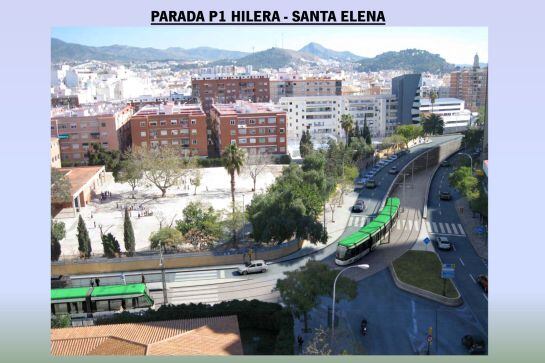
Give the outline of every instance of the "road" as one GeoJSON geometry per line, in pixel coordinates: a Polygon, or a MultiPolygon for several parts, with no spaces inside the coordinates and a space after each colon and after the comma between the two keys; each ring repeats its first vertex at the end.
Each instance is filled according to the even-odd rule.
{"type": "MultiPolygon", "coordinates": [[[[453,167],[440,167],[432,181],[428,203],[428,221],[425,225],[428,232],[431,237],[445,236],[455,245],[451,251],[437,250],[443,263],[455,264],[455,283],[462,295],[464,301],[482,325],[484,333],[488,331],[488,296],[476,282],[477,275],[488,275],[487,263],[477,255],[466,234],[472,232],[464,230],[454,205],[455,201],[463,196],[448,184],[448,174],[453,171],[453,167]],[[439,200],[439,191],[449,191],[452,195],[452,200],[448,201],[439,200]]],[[[451,161],[458,156],[450,157],[451,161]]],[[[471,211],[464,211],[464,213],[471,213],[471,211]]]]}
{"type": "MultiPolygon", "coordinates": [[[[237,276],[235,266],[220,266],[204,268],[174,269],[166,271],[166,275],[169,303],[177,304],[195,302],[213,303],[233,299],[258,299],[266,301],[278,301],[279,295],[273,290],[277,280],[284,277],[284,272],[293,270],[305,265],[309,259],[321,260],[336,268],[333,261],[337,243],[333,243],[323,248],[309,251],[307,255],[298,252],[296,259],[288,257],[277,261],[268,261],[269,271],[265,274],[237,276]]],[[[360,198],[364,199],[366,206],[365,213],[351,215],[341,238],[354,232],[370,220],[378,210],[395,176],[387,173],[388,169],[395,165],[400,169],[419,154],[444,142],[461,137],[457,135],[434,137],[433,142],[414,147],[409,154],[403,156],[379,172],[375,178],[379,185],[373,190],[365,189],[360,192],[360,198]]],[[[396,244],[410,237],[415,239],[418,234],[419,218],[416,212],[407,209],[401,216],[396,230],[392,233],[391,244],[382,246],[364,259],[370,259],[371,269],[356,276],[358,280],[378,272],[386,267],[392,259],[411,246],[396,244]]],[[[124,274],[127,282],[140,282],[143,273],[158,307],[163,303],[160,270],[124,274]]],[[[102,285],[121,283],[122,279],[120,274],[98,274],[102,285]]],[[[96,276],[72,276],[73,286],[89,286],[89,279],[96,276]]]]}

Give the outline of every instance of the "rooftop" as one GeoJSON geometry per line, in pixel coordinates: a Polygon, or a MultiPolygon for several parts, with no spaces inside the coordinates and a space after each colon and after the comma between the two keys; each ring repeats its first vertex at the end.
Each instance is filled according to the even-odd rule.
{"type": "Polygon", "coordinates": [[[89,182],[94,178],[101,172],[105,170],[105,166],[83,166],[79,167],[67,168],[62,168],[58,169],[68,178],[71,186],[71,190],[72,196],[76,194],[89,182]]]}
{"type": "Polygon", "coordinates": [[[272,103],[256,103],[245,101],[238,100],[236,103],[228,104],[213,104],[213,108],[217,110],[221,115],[238,115],[260,113],[275,113],[284,112],[280,107],[272,103]]]}
{"type": "Polygon", "coordinates": [[[177,114],[186,115],[204,115],[201,105],[197,104],[182,104],[166,103],[168,104],[149,105],[142,107],[134,116],[161,115],[173,115],[177,114]]]}
{"type": "MultiPolygon", "coordinates": [[[[463,100],[455,98],[436,98],[434,104],[436,105],[443,104],[441,105],[450,104],[455,104],[457,105],[464,102],[463,100]]],[[[421,98],[420,101],[421,106],[430,106],[432,101],[428,98],[421,98]]]]}
{"type": "Polygon", "coordinates": [[[51,118],[68,117],[102,116],[114,115],[114,114],[123,110],[127,107],[127,103],[120,103],[100,102],[100,103],[81,105],[75,108],[60,107],[56,107],[51,109],[51,118]]]}
{"type": "Polygon", "coordinates": [[[224,316],[216,317],[136,323],[101,325],[95,326],[51,329],[51,354],[55,356],[117,355],[243,355],[237,316],[224,316]]]}

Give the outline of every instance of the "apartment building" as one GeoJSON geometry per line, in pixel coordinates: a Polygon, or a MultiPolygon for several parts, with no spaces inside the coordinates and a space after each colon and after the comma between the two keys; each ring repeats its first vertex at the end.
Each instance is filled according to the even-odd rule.
{"type": "Polygon", "coordinates": [[[316,96],[327,96],[342,95],[342,80],[338,80],[327,78],[308,78],[306,79],[274,80],[270,80],[270,97],[272,102],[276,103],[283,97],[293,97],[316,96]]]}
{"type": "Polygon", "coordinates": [[[299,142],[303,131],[309,130],[316,143],[327,144],[328,140],[345,139],[344,131],[341,126],[341,118],[343,114],[351,114],[358,127],[363,128],[365,120],[373,138],[382,138],[392,133],[397,124],[397,101],[394,95],[385,95],[371,96],[367,95],[347,95],[343,96],[319,96],[297,97],[282,97],[278,103],[287,114],[288,123],[287,125],[290,141],[299,142]]]}
{"type": "Polygon", "coordinates": [[[239,100],[249,101],[258,103],[270,101],[270,92],[269,77],[264,75],[250,75],[246,76],[205,76],[192,78],[192,96],[198,98],[202,105],[204,112],[208,114],[213,104],[224,104],[233,103],[239,100]]]}
{"type": "Polygon", "coordinates": [[[51,168],[61,168],[61,161],[60,148],[59,139],[55,137],[51,137],[50,150],[51,164],[51,168]]]}
{"type": "Polygon", "coordinates": [[[168,103],[166,104],[148,105],[144,106],[137,112],[132,117],[130,121],[132,138],[132,148],[144,147],[153,148],[161,146],[170,146],[179,147],[183,155],[207,156],[207,137],[206,116],[200,105],[196,104],[181,104],[168,103]]]}
{"type": "Polygon", "coordinates": [[[412,124],[418,122],[417,119],[419,114],[422,80],[421,74],[405,74],[392,79],[392,94],[396,96],[398,104],[397,109],[397,124],[412,124]]]}
{"type": "Polygon", "coordinates": [[[420,101],[420,116],[417,121],[420,121],[421,117],[434,113],[442,117],[444,124],[444,134],[466,131],[469,125],[472,115],[471,111],[465,108],[465,103],[462,99],[448,98],[437,98],[432,105],[430,98],[422,98],[420,101]]]}
{"type": "Polygon", "coordinates": [[[477,54],[472,68],[450,73],[450,97],[464,100],[466,107],[472,111],[478,111],[479,108],[485,106],[487,94],[488,76],[488,68],[480,68],[478,58],[477,54]]]}
{"type": "Polygon", "coordinates": [[[130,145],[130,128],[129,121],[134,112],[132,107],[122,103],[98,103],[90,105],[85,105],[75,108],[68,109],[64,108],[52,108],[51,113],[51,136],[59,139],[61,160],[64,165],[85,165],[87,161],[87,152],[92,143],[99,143],[107,150],[123,150],[130,145]]]}
{"type": "Polygon", "coordinates": [[[237,101],[236,103],[228,104],[213,104],[210,114],[219,142],[219,149],[223,150],[230,144],[235,144],[247,150],[248,154],[268,153],[271,154],[286,154],[287,131],[286,124],[286,113],[280,108],[270,103],[254,103],[246,101],[237,101]]]}

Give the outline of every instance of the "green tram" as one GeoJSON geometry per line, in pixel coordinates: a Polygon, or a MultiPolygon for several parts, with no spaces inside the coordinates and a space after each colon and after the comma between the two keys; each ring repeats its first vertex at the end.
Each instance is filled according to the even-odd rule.
{"type": "Polygon", "coordinates": [[[147,286],[143,282],[138,284],[116,285],[93,287],[79,287],[55,289],[51,289],[51,315],[61,315],[68,314],[75,318],[82,318],[89,317],[93,314],[100,315],[107,315],[114,312],[127,310],[132,311],[150,308],[154,305],[154,301],[150,296],[147,286]]]}
{"type": "Polygon", "coordinates": [[[335,262],[338,265],[348,265],[358,260],[373,250],[373,249],[387,233],[397,221],[400,203],[399,198],[388,198],[384,207],[372,222],[364,226],[357,232],[342,239],[339,243],[336,251],[335,262]]]}

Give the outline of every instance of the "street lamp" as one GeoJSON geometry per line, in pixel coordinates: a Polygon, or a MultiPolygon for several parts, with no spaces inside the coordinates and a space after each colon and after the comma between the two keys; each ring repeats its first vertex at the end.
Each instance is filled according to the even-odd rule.
{"type": "Polygon", "coordinates": [[[472,164],[473,166],[473,160],[471,155],[467,153],[461,152],[459,152],[458,155],[464,155],[469,157],[470,159],[471,170],[473,170],[472,164]]]}
{"type": "Polygon", "coordinates": [[[334,281],[333,287],[333,291],[332,312],[332,317],[331,322],[332,326],[331,331],[331,345],[333,349],[334,331],[334,327],[335,309],[336,283],[341,274],[345,271],[351,268],[354,268],[369,269],[370,266],[367,264],[359,264],[361,265],[357,265],[349,266],[341,270],[336,277],[334,281]]]}
{"type": "Polygon", "coordinates": [[[161,242],[160,247],[160,260],[159,265],[161,269],[162,280],[163,296],[163,303],[165,306],[168,302],[167,293],[166,281],[164,263],[163,249],[163,245],[161,242]]]}

